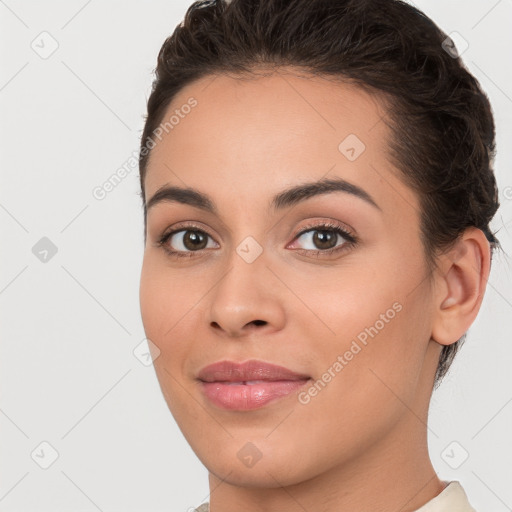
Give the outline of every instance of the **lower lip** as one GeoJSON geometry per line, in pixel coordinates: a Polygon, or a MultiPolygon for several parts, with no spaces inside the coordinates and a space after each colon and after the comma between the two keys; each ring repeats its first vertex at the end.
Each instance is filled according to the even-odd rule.
{"type": "Polygon", "coordinates": [[[235,384],[228,384],[224,382],[202,382],[202,387],[207,398],[214,404],[222,408],[232,410],[250,410],[262,407],[268,403],[284,397],[292,393],[307,384],[310,379],[305,380],[298,380],[268,381],[250,384],[237,383],[235,384]]]}

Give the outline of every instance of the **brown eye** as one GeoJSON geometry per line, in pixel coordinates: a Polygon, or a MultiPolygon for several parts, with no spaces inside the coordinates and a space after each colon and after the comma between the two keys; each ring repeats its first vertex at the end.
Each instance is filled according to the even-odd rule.
{"type": "Polygon", "coordinates": [[[336,257],[355,247],[359,244],[359,239],[340,224],[330,221],[325,222],[315,223],[308,224],[300,233],[296,235],[292,244],[289,248],[295,249],[299,254],[316,258],[327,257],[336,257]]]}
{"type": "Polygon", "coordinates": [[[315,228],[317,229],[311,229],[301,234],[297,239],[297,241],[301,239],[312,246],[313,247],[301,247],[308,250],[327,250],[335,248],[340,240],[342,244],[349,240],[343,236],[344,232],[337,228],[323,229],[315,228]]]}
{"type": "Polygon", "coordinates": [[[207,235],[201,232],[197,231],[193,231],[187,230],[183,239],[183,244],[187,249],[191,250],[200,249],[204,249],[207,244],[207,235]]]}
{"type": "Polygon", "coordinates": [[[208,239],[211,237],[206,233],[200,230],[184,229],[185,230],[176,231],[171,233],[167,236],[165,241],[167,246],[170,246],[169,250],[173,252],[178,252],[182,251],[186,252],[190,251],[195,252],[210,247],[215,247],[215,244],[208,246],[208,239]]]}
{"type": "Polygon", "coordinates": [[[320,249],[328,249],[332,248],[336,246],[337,238],[337,233],[332,230],[331,231],[323,230],[317,230],[315,234],[313,235],[312,240],[315,246],[320,249]]]}

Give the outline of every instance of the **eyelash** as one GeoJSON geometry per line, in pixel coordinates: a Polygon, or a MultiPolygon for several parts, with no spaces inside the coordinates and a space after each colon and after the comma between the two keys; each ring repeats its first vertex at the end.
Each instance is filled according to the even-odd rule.
{"type": "MultiPolygon", "coordinates": [[[[358,239],[353,235],[336,223],[330,222],[323,222],[325,223],[307,225],[302,231],[295,235],[293,241],[309,231],[333,231],[337,234],[339,234],[346,240],[342,245],[324,250],[298,249],[293,249],[301,254],[315,255],[318,257],[321,255],[329,255],[350,249],[358,243],[358,239]]],[[[172,231],[163,234],[157,242],[157,246],[163,248],[170,257],[185,258],[193,257],[195,253],[200,253],[202,250],[194,251],[177,251],[169,249],[166,243],[174,234],[184,231],[198,231],[205,234],[210,237],[213,238],[208,232],[196,225],[189,224],[184,226],[180,226],[172,231]]]]}

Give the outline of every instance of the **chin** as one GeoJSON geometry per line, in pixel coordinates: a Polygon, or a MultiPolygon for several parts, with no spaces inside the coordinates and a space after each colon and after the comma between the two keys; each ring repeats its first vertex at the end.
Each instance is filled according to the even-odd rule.
{"type": "Polygon", "coordinates": [[[268,439],[268,428],[264,433],[252,435],[248,432],[238,436],[231,427],[232,436],[221,442],[217,439],[205,443],[204,437],[199,444],[189,440],[194,452],[208,471],[227,483],[234,485],[246,487],[276,488],[287,485],[294,485],[312,477],[312,467],[307,465],[315,461],[302,457],[297,452],[297,443],[288,437],[288,444],[274,432],[268,439]],[[212,446],[216,447],[213,451],[212,446]]]}
{"type": "Polygon", "coordinates": [[[211,462],[203,459],[202,462],[209,472],[215,475],[226,483],[233,485],[242,487],[265,488],[277,488],[294,485],[308,479],[306,471],[302,472],[300,468],[295,464],[293,457],[289,459],[280,462],[274,461],[265,461],[261,460],[252,467],[246,467],[242,464],[234,462],[231,458],[225,457],[221,460],[217,459],[211,462]]]}

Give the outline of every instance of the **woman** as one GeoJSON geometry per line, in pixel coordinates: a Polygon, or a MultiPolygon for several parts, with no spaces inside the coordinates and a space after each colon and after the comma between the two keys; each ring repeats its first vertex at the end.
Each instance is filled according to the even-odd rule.
{"type": "Polygon", "coordinates": [[[159,355],[154,364],[163,394],[183,434],[209,472],[210,512],[320,510],[473,511],[460,482],[439,480],[430,460],[427,445],[428,406],[433,388],[441,382],[479,309],[484,295],[493,250],[500,245],[488,226],[499,205],[492,165],[495,154],[494,123],[488,99],[473,76],[463,66],[453,41],[417,9],[397,0],[214,0],[194,3],[160,52],[140,150],[140,174],[145,220],[145,249],[140,288],[141,315],[146,333],[159,355]]]}

